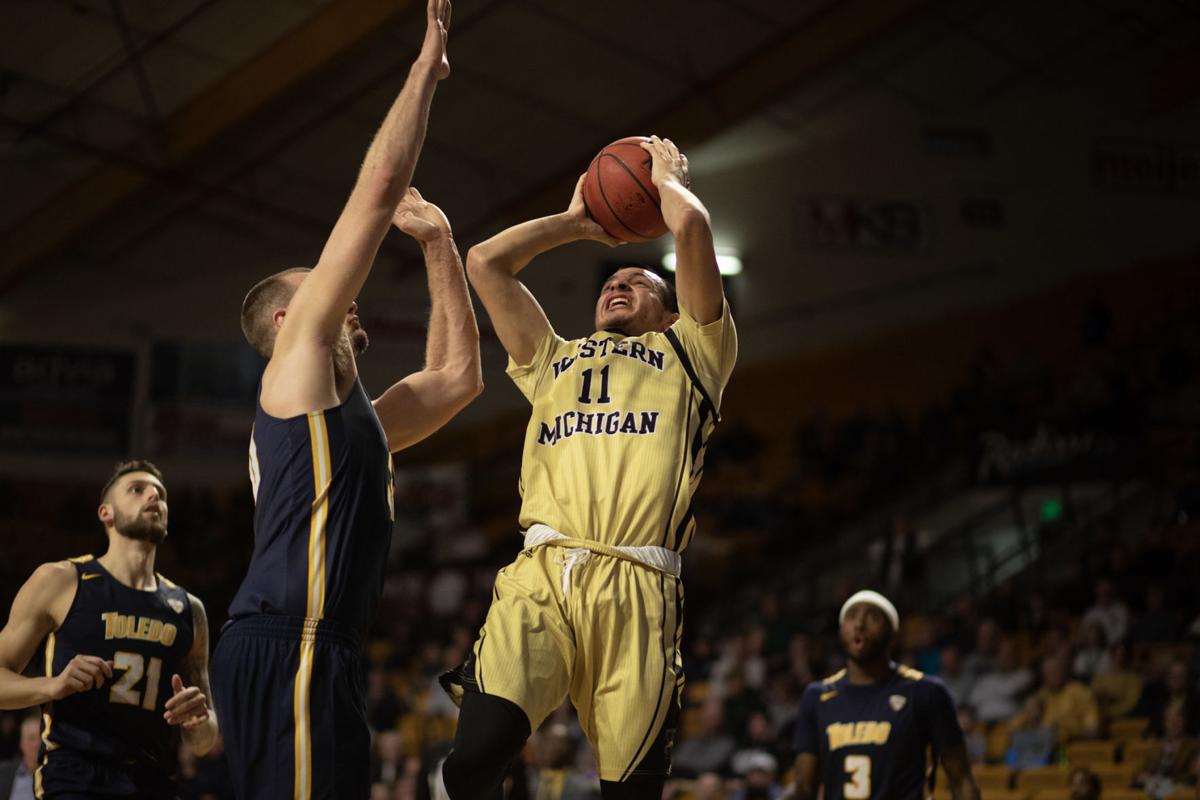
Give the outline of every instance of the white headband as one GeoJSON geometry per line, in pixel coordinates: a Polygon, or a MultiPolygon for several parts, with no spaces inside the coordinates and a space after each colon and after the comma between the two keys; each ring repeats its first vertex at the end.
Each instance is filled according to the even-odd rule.
{"type": "Polygon", "coordinates": [[[866,603],[874,606],[883,612],[890,622],[894,633],[899,630],[899,615],[894,605],[880,593],[870,590],[862,590],[851,596],[842,607],[839,614],[839,625],[843,622],[849,609],[857,603],[866,603]]]}

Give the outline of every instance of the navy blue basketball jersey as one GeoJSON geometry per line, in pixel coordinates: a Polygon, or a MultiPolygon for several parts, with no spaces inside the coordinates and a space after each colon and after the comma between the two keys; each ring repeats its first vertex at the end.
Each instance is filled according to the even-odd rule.
{"type": "Polygon", "coordinates": [[[381,595],[393,520],[393,489],[390,454],[382,426],[360,382],[356,381],[346,401],[337,407],[285,419],[272,417],[258,405],[250,446],[250,475],[255,497],[254,548],[249,570],[228,610],[232,618],[258,614],[278,614],[315,621],[326,620],[362,633],[371,625],[381,595]]]}
{"type": "Polygon", "coordinates": [[[158,575],[155,591],[136,590],[119,582],[91,555],[72,560],[77,572],[76,594],[62,625],[47,638],[44,673],[49,677],[59,674],[76,655],[96,656],[113,662],[113,677],[100,688],[83,691],[44,705],[40,763],[34,778],[36,796],[76,793],[153,796],[171,786],[169,776],[179,735],[164,719],[165,705],[172,695],[171,679],[193,647],[193,613],[187,592],[158,575]]]}
{"type": "Polygon", "coordinates": [[[885,680],[871,685],[850,685],[845,670],[807,687],[802,699],[795,740],[797,752],[817,755],[825,800],[919,800],[926,795],[924,788],[939,753],[964,741],[952,700],[941,682],[905,666],[898,666],[885,680]]]}

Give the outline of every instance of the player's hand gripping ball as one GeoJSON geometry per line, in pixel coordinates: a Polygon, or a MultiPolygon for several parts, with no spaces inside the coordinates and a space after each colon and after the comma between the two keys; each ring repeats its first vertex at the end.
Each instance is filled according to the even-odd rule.
{"type": "Polygon", "coordinates": [[[588,213],[610,236],[625,242],[640,242],[656,239],[668,231],[660,210],[660,194],[651,179],[653,162],[651,154],[642,148],[642,143],[651,141],[648,137],[632,136],[613,142],[601,150],[588,167],[583,188],[583,198],[588,213]]]}

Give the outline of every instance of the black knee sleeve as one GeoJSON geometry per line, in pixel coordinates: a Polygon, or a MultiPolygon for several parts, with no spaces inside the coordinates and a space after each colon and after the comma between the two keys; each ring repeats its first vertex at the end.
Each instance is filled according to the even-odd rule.
{"type": "Polygon", "coordinates": [[[528,719],[520,707],[503,698],[469,691],[463,698],[453,749],[443,765],[443,778],[450,800],[479,800],[496,796],[507,765],[520,753],[531,732],[528,719]]]}
{"type": "Polygon", "coordinates": [[[601,791],[603,800],[661,800],[666,777],[665,775],[643,775],[631,777],[621,782],[601,780],[601,791]]]}

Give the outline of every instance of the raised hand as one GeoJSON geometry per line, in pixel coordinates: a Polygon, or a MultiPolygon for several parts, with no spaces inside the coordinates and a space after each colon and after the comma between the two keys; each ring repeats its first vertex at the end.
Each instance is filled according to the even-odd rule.
{"type": "Polygon", "coordinates": [[[393,215],[393,223],[398,229],[421,242],[428,242],[451,235],[451,227],[446,215],[435,205],[424,200],[415,187],[409,187],[404,197],[393,215]]]}
{"type": "Polygon", "coordinates": [[[651,136],[650,141],[641,143],[641,147],[652,155],[652,168],[651,181],[657,187],[661,187],[664,182],[674,181],[686,188],[690,186],[690,181],[688,173],[688,159],[670,139],[662,139],[657,136],[651,136]]]}
{"type": "Polygon", "coordinates": [[[569,219],[579,238],[590,239],[604,243],[611,247],[626,244],[624,241],[611,236],[596,222],[589,216],[583,198],[583,187],[586,177],[586,173],[578,179],[571,201],[565,215],[569,219]]]}
{"type": "Polygon", "coordinates": [[[166,703],[164,717],[168,724],[173,726],[181,725],[186,729],[197,727],[207,721],[210,715],[208,699],[198,686],[185,687],[180,674],[173,674],[172,679],[173,696],[166,703]]]}
{"type": "Polygon", "coordinates": [[[52,681],[50,691],[52,699],[57,700],[76,693],[101,688],[107,679],[111,679],[113,672],[113,664],[98,657],[86,655],[76,655],[52,681]]]}
{"type": "Polygon", "coordinates": [[[450,74],[450,68],[447,51],[447,41],[452,9],[450,0],[427,0],[427,28],[418,60],[433,66],[438,81],[445,78],[450,74]]]}

